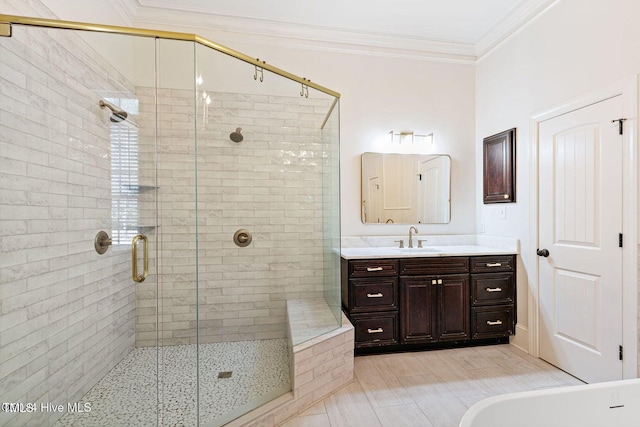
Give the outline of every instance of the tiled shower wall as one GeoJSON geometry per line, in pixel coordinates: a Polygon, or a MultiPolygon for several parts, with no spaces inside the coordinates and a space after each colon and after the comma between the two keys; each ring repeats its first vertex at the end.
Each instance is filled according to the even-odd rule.
{"type": "MultiPolygon", "coordinates": [[[[133,348],[135,327],[135,296],[130,277],[130,252],[114,246],[104,255],[97,255],[92,241],[99,230],[111,231],[110,139],[108,114],[97,106],[99,99],[105,97],[130,97],[134,89],[94,51],[73,33],[14,26],[13,37],[0,39],[0,402],[52,402],[65,405],[78,399],[133,348]]],[[[0,425],[48,425],[61,414],[38,411],[30,414],[0,413],[0,425]]]]}
{"type": "MultiPolygon", "coordinates": [[[[162,293],[160,300],[162,345],[195,344],[197,324],[200,343],[276,338],[285,337],[285,300],[291,298],[323,298],[323,244],[323,159],[327,146],[322,144],[320,129],[332,103],[326,99],[301,97],[297,94],[261,95],[227,93],[207,91],[213,100],[207,109],[203,104],[194,105],[192,90],[160,89],[158,93],[159,130],[158,143],[159,268],[162,293]],[[232,242],[236,230],[245,228],[253,234],[253,243],[241,249],[232,242]],[[238,127],[242,127],[244,139],[241,143],[232,142],[228,135],[238,127]],[[197,143],[197,213],[196,208],[196,139],[197,143]],[[199,288],[196,292],[196,268],[199,288]],[[196,266],[196,235],[198,257],[196,266]],[[197,120],[197,131],[192,130],[197,120]]],[[[138,346],[153,345],[152,337],[146,333],[155,329],[154,291],[140,286],[137,305],[151,309],[137,317],[138,346]]],[[[147,128],[143,121],[154,119],[144,111],[153,111],[153,97],[149,90],[141,88],[138,92],[141,102],[141,128],[147,128]]]]}

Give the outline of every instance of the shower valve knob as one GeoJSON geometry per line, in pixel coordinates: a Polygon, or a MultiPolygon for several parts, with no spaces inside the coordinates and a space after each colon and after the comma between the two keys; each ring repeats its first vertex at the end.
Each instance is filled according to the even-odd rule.
{"type": "Polygon", "coordinates": [[[94,248],[98,254],[103,254],[107,251],[109,246],[113,244],[112,240],[105,231],[101,231],[97,233],[97,234],[94,240],[94,248]]]}
{"type": "Polygon", "coordinates": [[[250,232],[248,230],[244,229],[240,229],[235,232],[234,237],[234,242],[237,246],[241,247],[245,247],[249,245],[250,244],[252,240],[252,236],[250,232]]]}

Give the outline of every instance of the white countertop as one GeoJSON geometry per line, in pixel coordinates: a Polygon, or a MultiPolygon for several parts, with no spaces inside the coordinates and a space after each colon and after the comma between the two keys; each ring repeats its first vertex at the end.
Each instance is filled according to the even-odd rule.
{"type": "Polygon", "coordinates": [[[434,257],[463,256],[496,255],[510,255],[515,254],[515,251],[506,249],[486,246],[474,245],[447,245],[443,246],[426,246],[422,248],[373,247],[347,248],[341,248],[341,257],[347,259],[397,258],[434,257]]]}
{"type": "Polygon", "coordinates": [[[397,240],[403,239],[406,246],[408,239],[404,236],[358,236],[342,238],[341,257],[347,259],[398,258],[430,257],[465,256],[496,255],[509,255],[519,253],[519,245],[517,239],[476,235],[443,235],[439,236],[425,235],[415,235],[414,245],[417,245],[417,239],[427,240],[423,248],[398,248],[397,240]]]}

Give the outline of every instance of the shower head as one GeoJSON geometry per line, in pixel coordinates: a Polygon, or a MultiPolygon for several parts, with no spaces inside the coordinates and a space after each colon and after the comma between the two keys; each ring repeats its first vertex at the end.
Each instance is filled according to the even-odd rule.
{"type": "Polygon", "coordinates": [[[99,104],[102,109],[106,108],[105,107],[110,109],[112,113],[110,117],[110,122],[118,123],[124,121],[128,117],[128,113],[126,111],[118,109],[115,105],[103,100],[99,100],[99,104]]]}
{"type": "Polygon", "coordinates": [[[242,130],[243,129],[239,127],[237,128],[236,128],[235,132],[232,132],[229,137],[234,142],[238,143],[242,141],[243,139],[242,130]]]}

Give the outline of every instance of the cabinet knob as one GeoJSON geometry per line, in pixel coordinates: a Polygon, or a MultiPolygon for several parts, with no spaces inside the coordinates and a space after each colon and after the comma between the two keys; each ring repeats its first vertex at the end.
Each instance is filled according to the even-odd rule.
{"type": "Polygon", "coordinates": [[[502,290],[503,289],[499,287],[495,288],[491,288],[487,287],[486,289],[485,287],[486,292],[501,292],[502,290]]]}
{"type": "Polygon", "coordinates": [[[383,269],[383,267],[367,267],[367,271],[369,272],[382,271],[383,269]]]}
{"type": "Polygon", "coordinates": [[[486,267],[501,267],[502,265],[502,264],[498,262],[499,263],[488,263],[487,262],[486,267]]]}
{"type": "Polygon", "coordinates": [[[370,298],[382,298],[383,296],[383,294],[382,293],[370,294],[372,293],[367,293],[367,297],[370,298]]]}
{"type": "Polygon", "coordinates": [[[377,333],[381,333],[383,332],[383,328],[371,329],[370,328],[368,329],[367,330],[369,334],[377,333]]]}
{"type": "Polygon", "coordinates": [[[502,325],[504,323],[500,320],[496,320],[498,321],[487,321],[486,324],[490,326],[498,325],[502,325]]]}

